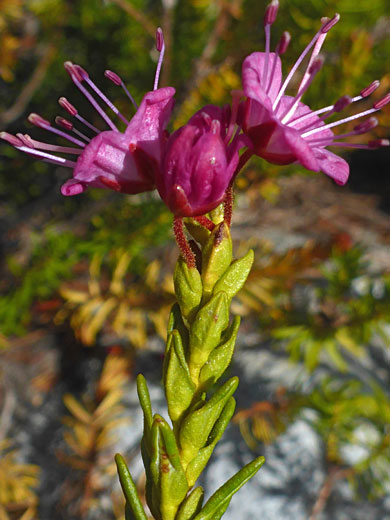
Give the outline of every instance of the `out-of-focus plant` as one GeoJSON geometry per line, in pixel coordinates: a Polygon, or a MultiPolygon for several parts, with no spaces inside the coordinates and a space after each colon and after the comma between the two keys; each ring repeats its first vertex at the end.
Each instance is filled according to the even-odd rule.
{"type": "Polygon", "coordinates": [[[80,486],[65,486],[65,500],[70,498],[77,503],[78,512],[83,518],[93,507],[99,494],[103,491],[108,482],[114,478],[115,472],[115,464],[113,460],[113,446],[116,440],[116,430],[127,420],[123,416],[123,407],[121,403],[125,384],[129,381],[132,365],[131,357],[119,347],[114,347],[105,359],[101,374],[92,395],[86,393],[80,401],[70,394],[64,395],[64,403],[70,413],[62,419],[66,428],[64,437],[69,453],[58,453],[59,459],[76,471],[76,475],[79,479],[80,486]],[[68,494],[77,488],[77,497],[68,494]]]}
{"type": "MultiPolygon", "coordinates": [[[[303,359],[307,370],[312,371],[324,355],[340,370],[346,371],[347,364],[342,354],[343,351],[353,356],[360,356],[364,354],[366,346],[375,334],[381,335],[385,342],[389,342],[389,335],[385,327],[390,311],[390,279],[388,275],[376,276],[367,273],[367,267],[361,248],[356,247],[344,252],[334,252],[329,261],[321,270],[323,277],[321,281],[322,286],[315,290],[306,285],[310,294],[301,301],[299,296],[291,290],[289,301],[284,310],[283,315],[272,331],[272,336],[277,340],[283,340],[292,360],[297,361],[303,359]]],[[[305,285],[299,285],[304,293],[305,285]]]]}
{"type": "Polygon", "coordinates": [[[60,288],[60,294],[66,302],[62,309],[58,312],[55,320],[57,324],[70,315],[70,323],[80,341],[89,346],[94,344],[97,334],[108,326],[119,339],[125,339],[137,348],[144,348],[146,344],[148,323],[153,323],[157,332],[162,338],[166,336],[165,325],[173,299],[173,284],[170,276],[160,276],[161,264],[157,259],[152,262],[130,278],[125,276],[129,274],[132,258],[127,251],[119,250],[112,253],[115,261],[108,280],[103,275],[102,268],[102,257],[96,254],[90,265],[88,285],[83,289],[76,289],[66,285],[60,288]]]}
{"type": "Polygon", "coordinates": [[[39,484],[39,469],[37,465],[22,463],[20,460],[20,455],[17,450],[12,449],[12,440],[5,439],[0,442],[0,516],[1,520],[33,520],[37,514],[38,498],[35,491],[39,484]]]}
{"type": "Polygon", "coordinates": [[[316,413],[309,421],[325,441],[326,457],[329,464],[337,466],[348,467],[352,469],[348,476],[351,484],[357,493],[366,495],[371,499],[388,494],[390,487],[390,481],[388,469],[390,464],[390,434],[388,430],[389,420],[390,401],[388,393],[376,383],[364,384],[358,380],[350,378],[345,381],[330,376],[323,379],[321,383],[308,397],[304,407],[312,410],[316,413]]]}
{"type": "Polygon", "coordinates": [[[167,238],[170,226],[168,214],[160,203],[151,199],[139,204],[129,205],[125,200],[113,207],[109,205],[98,215],[86,219],[85,227],[76,233],[68,227],[60,230],[58,225],[49,225],[43,235],[31,234],[24,254],[16,254],[8,258],[8,280],[4,282],[3,293],[0,297],[0,325],[3,335],[23,334],[31,319],[31,307],[35,301],[46,300],[52,296],[64,280],[71,278],[77,265],[97,255],[102,255],[114,248],[125,247],[128,253],[137,256],[148,246],[162,244],[167,238]]]}

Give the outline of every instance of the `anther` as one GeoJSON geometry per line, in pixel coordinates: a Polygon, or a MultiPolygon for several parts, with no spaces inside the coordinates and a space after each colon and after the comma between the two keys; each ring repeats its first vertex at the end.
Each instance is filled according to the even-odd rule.
{"type": "Polygon", "coordinates": [[[163,48],[164,44],[164,40],[163,33],[162,29],[159,26],[156,31],[156,48],[158,52],[161,52],[163,48]]]}
{"type": "Polygon", "coordinates": [[[17,136],[22,142],[24,146],[32,148],[35,148],[33,139],[28,134],[24,134],[18,133],[17,136]]]}
{"type": "Polygon", "coordinates": [[[58,101],[59,105],[63,108],[73,117],[75,117],[78,113],[77,109],[64,97],[60,97],[58,101]]]}
{"type": "Polygon", "coordinates": [[[379,110],[384,107],[384,106],[390,102],[390,93],[388,93],[381,99],[375,103],[373,104],[373,108],[377,110],[379,110]]]}
{"type": "Polygon", "coordinates": [[[17,137],[13,135],[8,133],[8,132],[3,131],[1,132],[0,133],[0,139],[2,139],[6,141],[12,145],[12,146],[17,147],[23,146],[23,142],[17,137]]]}
{"type": "Polygon", "coordinates": [[[70,61],[66,61],[64,64],[64,66],[66,70],[70,75],[73,79],[73,76],[77,81],[82,82],[83,80],[83,78],[79,71],[78,67],[71,62],[70,61]]]}
{"type": "Polygon", "coordinates": [[[373,140],[368,142],[368,146],[370,149],[374,149],[382,147],[386,147],[390,146],[390,141],[387,139],[379,139],[377,140],[373,140]]]}
{"type": "Polygon", "coordinates": [[[353,130],[355,134],[363,134],[373,129],[378,125],[378,121],[376,117],[372,117],[355,126],[353,130]]]}
{"type": "Polygon", "coordinates": [[[121,78],[115,73],[113,71],[109,70],[105,70],[104,75],[107,78],[112,81],[115,85],[120,86],[121,86],[122,82],[121,78]]]}
{"type": "Polygon", "coordinates": [[[280,55],[282,55],[286,52],[291,40],[291,36],[289,32],[285,31],[282,35],[279,42],[278,43],[276,49],[276,53],[280,55]]]}
{"type": "Polygon", "coordinates": [[[64,118],[60,116],[56,116],[55,121],[56,124],[68,130],[73,130],[73,125],[71,122],[64,118]]]}
{"type": "Polygon", "coordinates": [[[343,110],[353,102],[352,98],[346,94],[338,99],[334,105],[332,112],[340,112],[343,110]]]}
{"type": "Polygon", "coordinates": [[[380,83],[380,81],[379,80],[375,80],[369,85],[363,89],[362,90],[360,93],[360,95],[364,98],[369,96],[379,87],[380,83]]]}
{"type": "Polygon", "coordinates": [[[50,127],[50,122],[46,120],[37,114],[35,113],[31,113],[27,118],[30,123],[41,128],[45,128],[46,129],[49,125],[50,127]]]}
{"type": "Polygon", "coordinates": [[[270,4],[267,7],[265,11],[264,20],[264,25],[272,25],[275,21],[277,16],[279,5],[279,1],[277,0],[272,0],[270,4]]]}
{"type": "Polygon", "coordinates": [[[333,26],[337,24],[340,19],[340,15],[337,13],[336,13],[333,18],[326,22],[324,24],[321,29],[322,34],[323,33],[327,33],[333,26]]]}

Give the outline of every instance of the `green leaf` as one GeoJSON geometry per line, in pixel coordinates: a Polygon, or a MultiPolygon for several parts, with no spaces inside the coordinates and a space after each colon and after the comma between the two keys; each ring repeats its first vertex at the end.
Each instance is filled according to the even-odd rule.
{"type": "Polygon", "coordinates": [[[162,417],[156,414],[154,420],[152,429],[154,442],[154,452],[152,456],[152,464],[153,486],[156,492],[152,494],[159,502],[159,509],[161,516],[164,520],[174,520],[178,507],[185,498],[189,488],[185,474],[180,460],[179,451],[177,446],[175,437],[170,427],[162,417]]]}
{"type": "Polygon", "coordinates": [[[183,320],[180,307],[178,303],[175,303],[172,307],[169,317],[167,331],[167,339],[170,334],[174,329],[178,330],[182,339],[183,346],[186,353],[187,349],[189,338],[188,330],[183,320]]]}
{"type": "Polygon", "coordinates": [[[232,262],[232,263],[215,285],[213,290],[213,294],[217,294],[220,290],[226,292],[229,298],[233,298],[243,286],[250,272],[254,259],[254,253],[251,249],[245,256],[232,262]]]}
{"type": "Polygon", "coordinates": [[[236,316],[234,319],[227,332],[223,334],[224,343],[212,351],[206,363],[201,370],[199,379],[202,384],[202,388],[206,389],[214,384],[223,374],[229,365],[233,356],[236,339],[240,323],[240,317],[236,316]]]}
{"type": "Polygon", "coordinates": [[[180,255],[177,262],[173,278],[176,297],[183,315],[189,322],[191,322],[202,299],[202,292],[203,290],[201,277],[199,271],[195,268],[189,268],[187,264],[180,255]]]}
{"type": "Polygon", "coordinates": [[[190,486],[194,485],[197,479],[203,470],[212,454],[213,450],[225,431],[234,413],[236,404],[235,400],[232,396],[228,401],[210,433],[206,446],[200,449],[198,454],[189,464],[186,470],[186,474],[189,485],[190,486]]]}
{"type": "Polygon", "coordinates": [[[225,511],[232,497],[249,479],[253,477],[264,463],[265,461],[264,457],[259,457],[248,464],[239,471],[212,495],[200,512],[193,520],[219,520],[225,511]]]}
{"type": "Polygon", "coordinates": [[[115,454],[115,460],[119,476],[120,482],[124,495],[126,499],[126,508],[129,509],[130,507],[133,516],[126,515],[131,520],[148,520],[144,510],[140,499],[138,495],[136,486],[133,480],[125,462],[123,458],[120,454],[115,454]]]}
{"type": "Polygon", "coordinates": [[[238,386],[238,378],[234,377],[229,380],[204,404],[198,409],[191,412],[188,416],[183,419],[179,433],[181,450],[181,459],[185,469],[191,461],[198,455],[200,449],[204,447],[208,441],[209,436],[214,426],[226,404],[238,386]]]}
{"type": "Polygon", "coordinates": [[[144,436],[149,439],[151,429],[153,420],[152,412],[152,408],[148,389],[146,381],[143,375],[139,374],[136,379],[137,385],[137,392],[141,407],[143,411],[144,419],[144,436]]]}
{"type": "Polygon", "coordinates": [[[204,247],[208,240],[210,236],[211,232],[195,220],[191,218],[184,218],[184,222],[187,229],[194,239],[203,247],[204,247]]]}
{"type": "Polygon", "coordinates": [[[166,352],[164,363],[165,367],[164,374],[164,385],[168,408],[169,416],[173,422],[179,421],[183,413],[190,406],[195,390],[195,386],[191,378],[188,366],[186,361],[181,338],[178,330],[173,330],[169,337],[166,352]]]}
{"type": "Polygon", "coordinates": [[[195,487],[192,491],[186,498],[182,503],[180,507],[176,516],[175,520],[193,520],[196,515],[200,510],[202,505],[203,500],[204,492],[202,487],[195,487]]]}
{"type": "Polygon", "coordinates": [[[232,242],[229,228],[225,222],[222,222],[215,227],[210,236],[208,241],[202,251],[202,275],[204,297],[207,299],[212,293],[214,286],[230,265],[232,260],[232,242]]]}
{"type": "Polygon", "coordinates": [[[220,341],[221,333],[227,328],[229,317],[228,299],[226,293],[221,292],[211,298],[209,302],[199,310],[190,331],[189,348],[190,356],[189,365],[191,376],[195,382],[198,378],[201,369],[208,359],[212,350],[217,347],[220,341]]]}

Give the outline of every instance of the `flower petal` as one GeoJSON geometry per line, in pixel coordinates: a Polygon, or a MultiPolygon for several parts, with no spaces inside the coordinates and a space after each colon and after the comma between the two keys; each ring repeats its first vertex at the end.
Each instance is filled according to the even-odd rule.
{"type": "Polygon", "coordinates": [[[263,105],[270,111],[272,108],[272,104],[276,97],[280,89],[282,79],[281,60],[275,53],[269,53],[268,71],[266,85],[263,75],[267,53],[255,52],[245,58],[242,67],[242,77],[243,89],[246,96],[257,101],[263,105]]]}
{"type": "Polygon", "coordinates": [[[347,181],[349,176],[349,166],[347,162],[342,158],[332,152],[323,148],[313,148],[313,152],[319,164],[320,170],[321,171],[333,179],[336,183],[340,185],[344,185],[347,181]]]}
{"type": "Polygon", "coordinates": [[[135,144],[141,147],[145,152],[159,160],[161,153],[161,141],[163,137],[163,132],[169,120],[174,102],[173,97],[175,93],[175,89],[171,87],[165,87],[147,93],[144,97],[136,113],[125,131],[125,135],[129,144],[135,144]]]}

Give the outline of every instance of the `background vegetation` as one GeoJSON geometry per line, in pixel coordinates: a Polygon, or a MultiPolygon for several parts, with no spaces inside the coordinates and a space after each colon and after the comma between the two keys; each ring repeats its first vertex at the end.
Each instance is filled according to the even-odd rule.
{"type": "MultiPolygon", "coordinates": [[[[99,511],[99,496],[113,485],[112,454],[115,443],[110,435],[126,415],[121,401],[125,382],[131,378],[139,349],[148,349],[159,335],[163,337],[166,317],[173,298],[171,272],[177,252],[171,238],[171,216],[154,194],[129,197],[107,191],[89,190],[79,197],[63,198],[58,191],[69,172],[31,159],[4,143],[0,145],[1,280],[0,285],[0,372],[2,376],[0,443],[0,519],[36,518],[46,490],[33,449],[27,451],[16,431],[27,427],[25,400],[42,411],[53,389],[63,396],[65,407],[55,410],[64,420],[56,440],[58,447],[54,460],[76,472],[79,484],[63,486],[60,518],[89,518],[93,508],[99,511]],[[97,361],[79,383],[65,381],[69,373],[61,364],[50,364],[51,348],[69,356],[68,362],[81,363],[85,356],[97,361]],[[46,349],[47,338],[53,335],[61,341],[46,349]],[[42,346],[38,366],[35,357],[36,343],[42,346]],[[27,353],[34,344],[34,357],[27,353]]],[[[257,451],[283,433],[296,417],[305,417],[322,438],[328,474],[312,515],[321,514],[336,479],[347,479],[358,495],[377,499],[389,491],[389,398],[386,378],[365,369],[373,361],[386,364],[384,349],[389,343],[390,266],[369,265],[367,251],[350,237],[334,232],[325,244],[318,234],[303,246],[285,247],[281,252],[262,235],[261,221],[251,222],[251,208],[284,204],[284,181],[292,175],[311,176],[298,167],[278,168],[253,160],[238,182],[238,225],[249,230],[239,247],[256,246],[258,260],[247,286],[237,298],[237,308],[260,334],[302,367],[310,384],[278,389],[263,402],[247,402],[235,420],[250,448],[257,451]],[[361,456],[351,461],[344,446],[359,445],[361,456]]],[[[61,112],[56,100],[62,95],[70,99],[96,126],[101,125],[66,73],[62,65],[66,59],[82,65],[123,112],[131,116],[132,110],[120,90],[102,76],[108,67],[121,75],[137,101],[152,88],[157,55],[154,49],[154,31],[159,24],[164,28],[167,47],[161,83],[177,88],[177,101],[171,130],[184,123],[191,114],[206,103],[228,103],[230,90],[240,87],[240,66],[245,55],[264,48],[262,22],[265,3],[251,0],[162,0],[75,0],[0,0],[0,127],[10,133],[27,132],[46,141],[44,133],[25,122],[27,114],[34,111],[51,120],[61,112]]],[[[286,71],[317,29],[321,17],[341,13],[341,22],[330,32],[325,47],[326,65],[305,97],[305,102],[318,109],[345,94],[355,95],[374,79],[382,79],[381,93],[389,89],[389,9],[387,0],[288,1],[283,2],[273,32],[273,42],[288,28],[293,38],[283,63],[286,71]]],[[[357,176],[352,187],[365,191],[380,189],[386,207],[384,172],[388,154],[374,151],[370,169],[357,176]]],[[[390,112],[384,109],[376,135],[383,137],[389,134],[390,112]]],[[[111,518],[121,518],[121,504],[114,497],[111,518]]]]}

